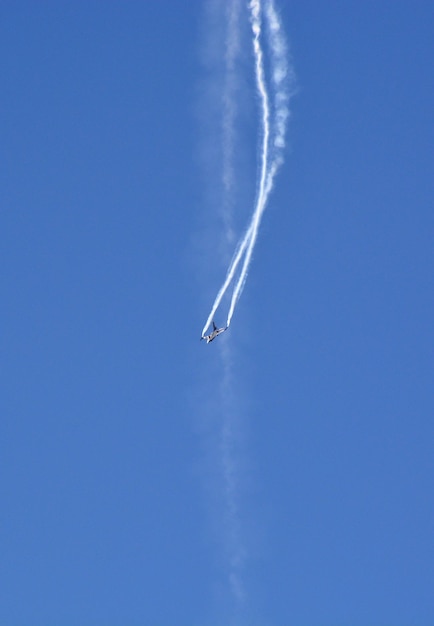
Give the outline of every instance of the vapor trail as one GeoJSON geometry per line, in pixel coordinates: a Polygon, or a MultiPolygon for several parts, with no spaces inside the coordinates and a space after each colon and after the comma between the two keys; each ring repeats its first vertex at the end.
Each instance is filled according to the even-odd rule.
{"type": "Polygon", "coordinates": [[[269,102],[264,75],[262,59],[262,50],[259,43],[259,39],[261,32],[261,23],[259,15],[260,7],[260,0],[252,0],[250,5],[252,9],[252,27],[254,35],[254,49],[256,65],[256,73],[257,87],[261,97],[262,105],[263,140],[261,176],[256,204],[251,223],[242,242],[247,249],[240,275],[234,289],[231,301],[226,325],[229,326],[237,303],[242,292],[247,276],[263,213],[266,207],[269,194],[272,189],[275,175],[283,161],[283,150],[285,146],[285,137],[287,121],[289,114],[289,99],[291,94],[290,90],[289,79],[293,79],[293,72],[288,76],[287,48],[281,25],[272,0],[267,0],[265,7],[265,13],[269,33],[268,42],[271,51],[272,71],[272,83],[274,94],[272,125],[272,145],[269,147],[270,126],[269,119],[270,115],[269,102]]]}
{"type": "MultiPolygon", "coordinates": [[[[251,12],[252,29],[254,35],[253,44],[255,59],[255,71],[257,86],[261,97],[262,105],[262,122],[263,132],[261,173],[257,206],[254,212],[251,223],[243,238],[239,244],[228,270],[226,278],[216,297],[215,301],[202,331],[203,336],[211,323],[225,293],[232,281],[239,264],[252,237],[258,212],[257,208],[260,200],[263,195],[263,190],[265,183],[267,164],[269,133],[269,110],[268,97],[265,85],[262,56],[262,50],[259,41],[261,30],[260,10],[261,6],[259,0],[252,0],[249,5],[251,12]]],[[[226,326],[230,324],[239,290],[238,288],[236,300],[233,296],[226,326]]],[[[244,284],[246,271],[244,267],[238,282],[242,279],[244,284]]]]}
{"type": "Polygon", "coordinates": [[[245,282],[262,215],[264,210],[269,190],[267,183],[267,178],[269,147],[270,123],[269,119],[270,115],[269,99],[266,87],[263,65],[263,54],[259,39],[261,34],[260,0],[252,0],[250,3],[253,37],[253,44],[255,60],[255,71],[257,86],[260,95],[262,107],[262,129],[263,133],[261,155],[261,170],[257,200],[250,227],[246,233],[240,247],[246,247],[246,252],[242,269],[232,297],[226,325],[229,327],[235,307],[245,282]]]}
{"type": "Polygon", "coordinates": [[[226,325],[229,326],[237,303],[242,292],[247,276],[258,234],[261,221],[276,174],[283,161],[283,150],[285,146],[285,137],[287,122],[289,115],[289,102],[294,75],[287,62],[287,47],[279,17],[275,9],[273,0],[266,0],[263,10],[260,0],[251,0],[249,6],[253,37],[253,46],[256,84],[261,104],[261,124],[262,138],[260,156],[260,174],[256,199],[251,221],[236,250],[228,269],[225,280],[217,295],[202,332],[204,336],[227,290],[234,279],[242,259],[242,266],[232,294],[226,325]],[[261,46],[262,28],[262,14],[264,14],[267,32],[267,42],[270,55],[271,75],[270,82],[273,96],[271,104],[264,71],[263,50],[261,46]]]}
{"type": "Polygon", "coordinates": [[[241,242],[239,243],[233,258],[230,264],[225,281],[219,291],[217,295],[212,308],[202,331],[202,337],[210,325],[226,291],[233,279],[240,261],[245,251],[251,231],[249,228],[241,242]]]}
{"type": "MultiPolygon", "coordinates": [[[[219,446],[221,475],[223,482],[223,513],[224,543],[228,581],[232,596],[238,607],[242,604],[245,598],[243,575],[245,552],[240,518],[239,501],[240,494],[239,455],[237,431],[237,408],[234,395],[231,347],[227,344],[222,344],[220,353],[223,372],[220,388],[221,398],[221,425],[219,446]]],[[[237,91],[239,87],[240,25],[240,17],[243,0],[232,0],[226,3],[226,21],[227,27],[225,41],[225,76],[222,95],[222,185],[223,189],[222,200],[222,213],[224,224],[224,242],[227,248],[232,247],[234,240],[233,220],[234,194],[237,184],[234,162],[235,146],[237,133],[236,124],[238,112],[237,91]]]]}
{"type": "Polygon", "coordinates": [[[232,245],[234,237],[232,221],[233,205],[233,194],[235,185],[234,156],[234,149],[236,133],[235,125],[238,112],[237,101],[238,79],[237,62],[240,51],[240,44],[239,25],[241,6],[241,0],[234,0],[227,4],[226,11],[227,30],[225,40],[225,76],[222,95],[222,118],[221,122],[222,138],[222,180],[223,186],[222,213],[224,224],[224,233],[226,244],[232,245]]]}

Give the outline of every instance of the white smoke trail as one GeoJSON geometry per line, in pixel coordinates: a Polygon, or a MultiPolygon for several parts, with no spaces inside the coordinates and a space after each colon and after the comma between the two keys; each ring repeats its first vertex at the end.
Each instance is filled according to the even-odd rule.
{"type": "Polygon", "coordinates": [[[227,244],[233,244],[234,236],[232,222],[233,200],[233,194],[235,183],[234,161],[235,125],[237,114],[237,93],[238,86],[237,61],[240,51],[239,24],[241,7],[241,0],[234,0],[226,6],[226,14],[227,30],[225,40],[225,76],[222,97],[222,169],[223,199],[222,214],[224,225],[224,233],[227,244]]]}
{"type": "Polygon", "coordinates": [[[261,45],[262,25],[261,15],[262,9],[260,0],[252,0],[249,4],[252,25],[256,83],[260,98],[262,111],[261,118],[262,135],[260,176],[256,201],[250,224],[239,244],[231,262],[224,282],[217,295],[202,332],[202,337],[210,325],[219,306],[238,269],[239,265],[244,256],[241,272],[235,285],[230,304],[226,326],[230,325],[235,308],[244,287],[256,242],[263,213],[278,170],[283,161],[283,150],[285,146],[285,137],[287,122],[289,115],[289,99],[292,94],[290,90],[294,82],[294,74],[287,61],[287,47],[281,24],[272,0],[266,0],[264,12],[266,20],[271,67],[271,84],[274,96],[271,107],[264,73],[263,52],[261,45]]]}
{"type": "Polygon", "coordinates": [[[225,281],[218,293],[206,322],[202,331],[202,337],[210,325],[226,291],[233,279],[239,263],[242,258],[246,248],[251,231],[250,227],[243,239],[240,243],[230,264],[225,281]]]}
{"type": "MultiPolygon", "coordinates": [[[[232,596],[238,605],[242,604],[245,598],[244,584],[242,578],[242,572],[244,564],[244,548],[241,529],[239,509],[239,482],[237,433],[236,429],[238,412],[234,396],[231,348],[226,342],[221,345],[221,359],[223,367],[223,378],[220,385],[221,403],[220,459],[223,483],[223,507],[224,543],[228,581],[232,596]]],[[[228,246],[234,243],[233,221],[234,195],[236,190],[236,180],[234,164],[236,133],[236,122],[238,113],[237,92],[239,85],[240,28],[241,0],[231,0],[226,7],[225,76],[222,98],[222,177],[223,189],[222,208],[225,242],[228,246]]]]}
{"type": "Polygon", "coordinates": [[[259,12],[260,4],[259,0],[252,0],[252,27],[254,34],[254,47],[256,66],[256,75],[257,85],[261,98],[263,110],[263,138],[261,175],[258,196],[254,212],[250,226],[243,240],[247,244],[247,248],[241,272],[232,296],[226,325],[229,326],[237,303],[242,292],[247,276],[257,238],[262,216],[266,206],[269,194],[272,189],[275,175],[283,161],[283,150],[285,146],[285,136],[289,110],[290,86],[287,79],[294,78],[292,71],[289,78],[288,73],[287,48],[281,25],[272,0],[267,0],[265,7],[265,12],[269,34],[268,43],[271,51],[272,73],[272,84],[274,91],[274,107],[272,119],[272,136],[271,157],[269,161],[269,151],[268,140],[270,132],[269,123],[269,107],[268,96],[265,83],[262,60],[262,52],[259,42],[261,31],[261,23],[259,19],[259,12]]]}
{"type": "MultiPolygon", "coordinates": [[[[225,40],[225,79],[223,87],[222,100],[222,163],[223,201],[222,213],[226,243],[229,244],[233,243],[234,236],[232,223],[233,193],[235,181],[234,163],[235,122],[237,114],[236,95],[238,80],[236,64],[240,52],[239,25],[241,6],[241,0],[234,0],[227,5],[226,12],[227,29],[225,40]]],[[[217,296],[207,321],[202,331],[202,337],[210,324],[225,292],[233,277],[233,274],[227,285],[222,288],[217,296]]]]}
{"type": "MultiPolygon", "coordinates": [[[[214,316],[228,287],[233,279],[239,263],[243,256],[254,231],[258,215],[258,208],[260,200],[263,197],[267,171],[268,150],[269,136],[269,107],[267,90],[266,90],[262,58],[263,55],[259,40],[261,32],[261,25],[260,14],[261,6],[259,0],[252,0],[249,5],[251,12],[252,29],[254,36],[253,43],[255,59],[255,72],[258,89],[261,97],[262,105],[262,121],[263,133],[261,171],[258,199],[250,226],[239,245],[229,267],[225,281],[218,293],[202,332],[203,337],[214,316]]],[[[228,317],[227,326],[229,325],[231,320],[236,301],[233,296],[228,317]]],[[[244,278],[244,283],[246,271],[243,269],[239,281],[244,278]]],[[[240,289],[236,287],[237,295],[240,289]]],[[[259,225],[257,223],[256,232],[259,225]]]]}
{"type": "MultiPolygon", "coordinates": [[[[248,225],[236,248],[228,269],[225,280],[217,295],[202,332],[203,336],[213,320],[215,314],[230,286],[235,282],[227,319],[229,326],[248,273],[262,218],[277,170],[282,162],[289,102],[287,50],[279,19],[272,0],[249,0],[245,7],[249,10],[254,64],[254,73],[260,108],[260,122],[259,171],[254,208],[248,225]],[[267,81],[266,70],[269,66],[271,71],[267,81]],[[265,39],[266,47],[261,46],[265,39]]],[[[219,396],[218,456],[221,484],[219,515],[223,514],[219,530],[224,556],[224,565],[234,609],[241,614],[246,610],[245,570],[249,555],[241,505],[243,494],[243,444],[244,427],[238,389],[234,388],[233,347],[230,342],[223,341],[219,345],[223,376],[217,388],[219,396]]],[[[240,93],[241,27],[240,18],[243,0],[217,0],[217,7],[225,6],[226,28],[224,53],[219,57],[223,62],[224,77],[219,103],[221,107],[221,180],[222,186],[221,211],[224,227],[224,243],[226,248],[233,243],[232,217],[238,184],[235,167],[238,112],[238,102],[240,93]]],[[[250,26],[246,19],[245,26],[250,26]]]]}
{"type": "Polygon", "coordinates": [[[242,243],[246,246],[246,251],[242,270],[234,290],[229,311],[226,325],[229,326],[233,315],[234,309],[240,295],[245,282],[262,215],[264,210],[269,190],[268,181],[268,160],[269,156],[270,114],[269,100],[265,82],[263,63],[263,52],[260,44],[261,26],[261,18],[260,13],[261,7],[260,0],[251,0],[250,5],[253,37],[253,43],[255,62],[255,72],[257,87],[260,95],[262,107],[262,129],[263,133],[261,155],[261,170],[257,200],[250,227],[245,236],[242,243]]]}
{"type": "Polygon", "coordinates": [[[240,446],[240,409],[238,399],[234,387],[233,357],[231,347],[228,342],[221,342],[220,351],[223,368],[223,376],[220,387],[221,395],[221,418],[222,416],[220,439],[221,467],[224,484],[224,502],[225,508],[223,521],[225,529],[225,550],[227,555],[228,579],[232,594],[238,605],[242,604],[246,597],[243,578],[243,571],[247,555],[243,539],[239,502],[241,493],[240,460],[241,453],[240,446]]]}

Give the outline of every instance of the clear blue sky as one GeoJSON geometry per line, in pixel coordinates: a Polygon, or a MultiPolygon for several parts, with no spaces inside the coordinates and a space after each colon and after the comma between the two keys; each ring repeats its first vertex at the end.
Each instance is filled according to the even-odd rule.
{"type": "MultiPolygon", "coordinates": [[[[434,249],[434,75],[434,4],[428,1],[282,1],[280,5],[298,79],[298,94],[293,101],[287,154],[266,214],[249,279],[229,332],[208,347],[197,341],[212,300],[224,275],[224,263],[215,254],[224,229],[209,190],[220,184],[202,150],[218,134],[211,113],[208,127],[201,92],[219,78],[203,66],[204,42],[218,38],[218,25],[208,34],[203,2],[0,2],[1,109],[0,118],[0,291],[1,295],[0,484],[1,495],[0,626],[215,626],[226,624],[257,626],[429,626],[434,624],[433,471],[434,249]],[[219,453],[224,412],[222,350],[232,354],[230,410],[241,442],[231,449],[237,472],[237,540],[246,552],[241,573],[246,599],[237,602],[228,583],[230,548],[225,532],[225,507],[219,453]]],[[[239,95],[244,111],[239,177],[240,198],[254,194],[257,116],[247,60],[244,87],[239,95]]],[[[235,206],[235,220],[240,229],[252,207],[235,206]]]]}

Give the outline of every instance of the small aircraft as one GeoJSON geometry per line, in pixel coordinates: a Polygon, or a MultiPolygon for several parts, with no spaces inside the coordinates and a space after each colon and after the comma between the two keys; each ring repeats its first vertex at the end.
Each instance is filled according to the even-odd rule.
{"type": "Polygon", "coordinates": [[[207,335],[201,337],[201,340],[206,338],[206,342],[209,343],[213,341],[216,337],[222,333],[227,330],[228,326],[227,326],[223,328],[217,328],[214,321],[213,322],[213,330],[211,334],[207,335]]]}

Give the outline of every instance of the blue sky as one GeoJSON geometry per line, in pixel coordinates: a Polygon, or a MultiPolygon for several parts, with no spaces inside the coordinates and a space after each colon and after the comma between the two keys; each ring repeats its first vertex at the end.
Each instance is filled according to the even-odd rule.
{"type": "MultiPolygon", "coordinates": [[[[249,278],[229,331],[208,347],[197,339],[225,272],[228,250],[223,240],[218,126],[223,17],[208,18],[204,2],[1,2],[0,11],[1,86],[0,148],[1,360],[0,426],[1,496],[0,625],[169,625],[426,626],[434,624],[432,527],[434,298],[433,293],[433,6],[431,2],[307,2],[279,3],[297,76],[298,94],[292,101],[286,158],[265,214],[249,278]],[[244,598],[237,597],[230,584],[231,558],[243,554],[238,572],[244,598]],[[224,442],[234,473],[231,495],[224,474],[224,442]]],[[[259,137],[248,25],[244,23],[239,74],[234,222],[239,236],[252,209],[259,137]]]]}

